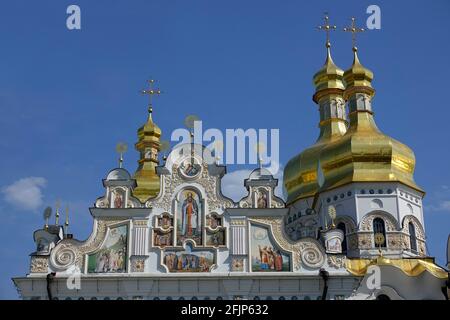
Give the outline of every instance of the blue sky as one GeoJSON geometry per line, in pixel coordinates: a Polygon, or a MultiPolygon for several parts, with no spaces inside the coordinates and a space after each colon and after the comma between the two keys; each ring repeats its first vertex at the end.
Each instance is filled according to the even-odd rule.
{"type": "MultiPolygon", "coordinates": [[[[407,144],[415,151],[417,162],[415,180],[427,191],[425,217],[429,253],[443,266],[447,239],[450,228],[450,169],[449,127],[450,111],[446,101],[450,71],[448,38],[450,6],[448,1],[302,1],[220,1],[216,0],[190,1],[20,1],[3,1],[0,7],[0,145],[2,152],[0,159],[0,213],[2,220],[0,238],[0,298],[17,298],[10,277],[27,274],[30,254],[35,249],[31,233],[43,224],[42,209],[59,198],[71,207],[72,223],[71,230],[80,240],[89,236],[92,224],[88,209],[103,192],[101,180],[116,163],[115,145],[119,141],[128,142],[130,151],[125,155],[125,166],[132,172],[136,167],[137,153],[131,148],[136,140],[136,129],[145,121],[147,99],[138,93],[150,76],[157,79],[164,94],[155,101],[154,118],[163,131],[164,139],[175,129],[183,126],[183,119],[191,113],[202,118],[204,128],[280,128],[281,164],[317,139],[318,112],[311,98],[314,90],[311,77],[325,62],[324,35],[314,28],[322,22],[322,12],[329,11],[331,19],[341,29],[353,15],[363,24],[367,18],[366,7],[372,3],[381,7],[381,30],[369,31],[359,37],[358,45],[361,62],[375,73],[373,85],[377,91],[373,105],[378,126],[386,133],[407,144]],[[70,31],[66,28],[66,7],[71,4],[80,5],[82,15],[82,30],[70,31]],[[27,201],[8,196],[8,190],[27,190],[27,201]]],[[[337,30],[332,36],[334,62],[344,69],[352,63],[351,40],[348,34],[337,30]]],[[[240,166],[231,166],[228,171],[248,169],[240,166]]]]}

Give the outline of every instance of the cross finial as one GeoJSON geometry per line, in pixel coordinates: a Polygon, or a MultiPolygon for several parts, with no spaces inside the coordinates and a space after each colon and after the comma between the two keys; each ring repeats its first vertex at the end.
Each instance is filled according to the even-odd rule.
{"type": "Polygon", "coordinates": [[[128,147],[126,143],[120,142],[116,144],[116,151],[119,155],[119,168],[122,168],[123,166],[123,155],[127,150],[128,147]]]}
{"type": "Polygon", "coordinates": [[[55,208],[56,206],[55,221],[55,225],[59,225],[59,218],[60,216],[59,211],[61,204],[60,205],[60,201],[58,198],[56,201],[55,208]]]}
{"type": "Polygon", "coordinates": [[[149,97],[149,104],[148,108],[149,116],[151,116],[152,110],[152,98],[154,94],[159,95],[162,93],[160,89],[153,88],[153,83],[154,85],[155,80],[151,79],[149,80],[148,81],[149,85],[148,89],[145,89],[141,90],[142,95],[143,94],[147,94],[149,97]]]}
{"type": "Polygon", "coordinates": [[[366,31],[365,30],[364,28],[360,28],[356,26],[355,18],[353,16],[351,19],[351,26],[343,28],[343,31],[352,33],[352,41],[353,51],[357,51],[356,41],[356,37],[357,33],[362,32],[366,31]]]}
{"type": "Polygon", "coordinates": [[[318,30],[320,30],[325,31],[326,35],[326,47],[328,48],[331,46],[330,41],[330,36],[329,38],[330,31],[336,30],[336,26],[334,25],[330,25],[329,22],[329,17],[327,12],[325,12],[324,15],[324,25],[318,26],[318,30]]]}
{"type": "Polygon", "coordinates": [[[65,234],[69,233],[68,232],[69,222],[69,205],[66,205],[66,210],[65,225],[64,223],[65,229],[65,234]]]}

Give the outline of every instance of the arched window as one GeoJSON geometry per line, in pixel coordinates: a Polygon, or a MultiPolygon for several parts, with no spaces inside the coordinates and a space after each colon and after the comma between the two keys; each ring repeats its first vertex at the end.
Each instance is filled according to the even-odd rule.
{"type": "MultiPolygon", "coordinates": [[[[381,218],[375,218],[373,221],[373,228],[374,234],[380,233],[381,234],[384,236],[384,240],[382,244],[381,243],[381,247],[386,247],[386,239],[385,224],[383,219],[381,218]]],[[[378,243],[377,248],[379,245],[378,243]]]]}
{"type": "Polygon", "coordinates": [[[291,300],[298,300],[298,297],[297,296],[293,296],[292,295],[291,300]]]}
{"type": "Polygon", "coordinates": [[[258,296],[254,296],[253,300],[260,300],[260,297],[258,296]]]}
{"type": "Polygon", "coordinates": [[[417,252],[417,241],[415,228],[413,223],[411,222],[409,222],[408,229],[409,227],[410,245],[411,251],[416,252],[417,252]]]}
{"type": "Polygon", "coordinates": [[[381,294],[377,296],[376,299],[377,300],[391,300],[390,297],[384,294],[381,294]]]}
{"type": "Polygon", "coordinates": [[[280,296],[279,299],[280,300],[286,300],[284,296],[280,296]]]}
{"type": "Polygon", "coordinates": [[[344,236],[343,240],[341,244],[341,247],[342,253],[346,253],[347,251],[347,245],[346,238],[347,236],[346,227],[345,223],[342,222],[338,224],[337,228],[343,232],[344,236]]]}

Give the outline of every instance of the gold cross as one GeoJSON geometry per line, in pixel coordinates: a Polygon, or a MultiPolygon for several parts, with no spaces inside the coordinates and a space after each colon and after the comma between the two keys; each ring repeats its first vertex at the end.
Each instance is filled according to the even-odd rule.
{"type": "Polygon", "coordinates": [[[154,85],[155,80],[151,79],[152,80],[148,80],[149,86],[149,88],[147,89],[141,90],[141,93],[149,95],[149,111],[151,114],[152,110],[152,96],[156,94],[156,95],[160,95],[162,93],[161,90],[153,88],[153,83],[154,85]]]}
{"type": "Polygon", "coordinates": [[[330,43],[330,39],[329,37],[330,31],[336,30],[336,26],[334,25],[330,25],[329,23],[329,19],[328,14],[326,11],[324,14],[324,25],[320,26],[318,26],[318,30],[321,30],[326,32],[326,46],[327,48],[331,46],[330,43]]]}
{"type": "Polygon", "coordinates": [[[352,17],[351,20],[352,21],[351,26],[343,28],[343,31],[352,33],[352,42],[353,50],[355,51],[357,50],[356,43],[356,37],[357,33],[362,32],[366,31],[365,30],[364,28],[360,28],[356,26],[354,17],[352,17]]]}

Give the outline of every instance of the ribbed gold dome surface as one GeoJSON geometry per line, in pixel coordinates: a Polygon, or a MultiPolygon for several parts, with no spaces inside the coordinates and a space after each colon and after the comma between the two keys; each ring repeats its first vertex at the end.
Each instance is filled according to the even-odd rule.
{"type": "Polygon", "coordinates": [[[152,109],[150,106],[149,111],[148,120],[143,126],[138,129],[138,141],[135,145],[136,150],[140,152],[140,158],[138,161],[138,168],[134,176],[138,185],[133,191],[133,195],[138,198],[141,202],[145,202],[148,198],[155,197],[160,192],[160,179],[156,172],[156,167],[159,163],[158,158],[158,153],[161,147],[160,141],[161,133],[161,129],[153,122],[152,115],[152,109]]]}
{"type": "MultiPolygon", "coordinates": [[[[325,116],[323,110],[320,110],[321,114],[320,130],[320,134],[315,144],[307,148],[299,154],[293,157],[287,164],[284,170],[284,181],[288,196],[287,203],[291,203],[298,199],[308,197],[314,195],[319,189],[317,170],[320,152],[328,143],[340,138],[345,132],[346,128],[345,122],[341,119],[325,116]]],[[[344,72],[334,64],[331,56],[329,43],[327,43],[327,57],[324,66],[314,75],[313,80],[316,90],[313,99],[316,103],[325,103],[341,99],[344,91],[343,76],[344,72]]]]}
{"type": "Polygon", "coordinates": [[[417,190],[422,191],[415,183],[413,177],[415,165],[415,157],[413,152],[410,148],[398,141],[382,133],[376,125],[371,108],[371,99],[374,94],[374,90],[371,85],[373,73],[362,66],[354,48],[354,59],[352,67],[344,73],[344,79],[346,83],[345,97],[349,99],[350,119],[350,125],[345,135],[340,139],[328,144],[321,150],[320,161],[325,179],[320,191],[334,188],[352,182],[383,182],[396,181],[401,182],[417,190]]]}

